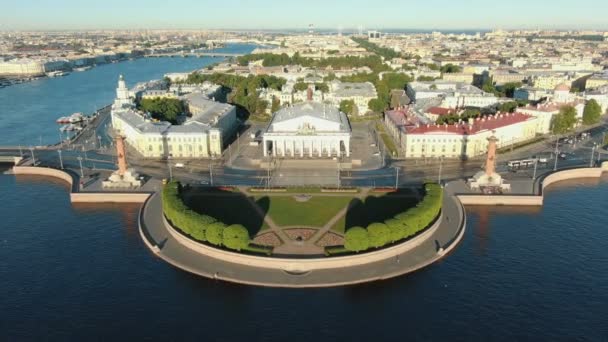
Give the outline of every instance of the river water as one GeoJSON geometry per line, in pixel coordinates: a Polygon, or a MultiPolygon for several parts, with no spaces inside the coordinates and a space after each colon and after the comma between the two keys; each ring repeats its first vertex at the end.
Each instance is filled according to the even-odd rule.
{"type": "MultiPolygon", "coordinates": [[[[341,288],[299,290],[261,288],[230,284],[196,277],[174,268],[157,258],[145,247],[137,231],[137,206],[114,205],[74,206],[69,203],[66,184],[48,179],[0,175],[0,219],[0,341],[78,340],[199,340],[214,341],[263,340],[315,341],[408,340],[456,340],[469,341],[492,340],[579,340],[608,341],[608,216],[604,210],[608,182],[577,180],[549,188],[544,208],[535,209],[469,208],[467,232],[457,249],[440,262],[414,274],[386,281],[341,288]]],[[[117,73],[124,73],[131,83],[161,76],[164,72],[199,68],[194,59],[151,59],[109,65],[73,76],[82,77],[107,68],[97,82],[107,82],[109,88],[84,99],[74,98],[81,106],[50,95],[70,91],[57,89],[62,83],[79,85],[67,78],[38,81],[56,83],[55,87],[30,83],[0,90],[2,115],[0,130],[1,144],[21,141],[7,123],[24,120],[6,107],[18,108],[29,117],[26,128],[34,133],[22,133],[29,139],[46,132],[43,122],[54,120],[56,112],[83,111],[89,99],[99,99],[99,105],[111,99],[117,73]],[[31,92],[39,93],[35,100],[29,101],[31,92]],[[52,93],[41,96],[41,87],[52,93]]],[[[80,86],[90,86],[89,79],[80,86]]],[[[52,136],[42,135],[52,143],[52,136]]]]}

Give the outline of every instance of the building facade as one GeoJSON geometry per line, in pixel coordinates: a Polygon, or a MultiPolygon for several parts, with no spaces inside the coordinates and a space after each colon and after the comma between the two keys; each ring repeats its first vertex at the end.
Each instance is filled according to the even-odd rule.
{"type": "Polygon", "coordinates": [[[276,112],[263,135],[263,150],[264,156],[270,156],[296,158],[315,158],[350,157],[350,149],[351,127],[346,115],[333,106],[327,104],[311,101],[305,101],[282,109],[276,112]]]}
{"type": "Polygon", "coordinates": [[[146,158],[159,158],[163,159],[168,157],[190,159],[215,157],[221,155],[226,141],[235,131],[238,126],[235,107],[230,105],[216,102],[208,99],[201,94],[195,93],[188,97],[182,98],[188,106],[191,116],[185,119],[182,125],[173,125],[167,122],[153,120],[147,115],[135,109],[134,100],[121,75],[117,91],[117,97],[112,107],[112,124],[115,131],[124,136],[126,142],[146,158]]]}
{"type": "Polygon", "coordinates": [[[392,115],[386,115],[386,124],[400,149],[400,154],[407,158],[451,158],[468,159],[482,155],[487,152],[487,138],[494,135],[499,139],[498,148],[509,146],[532,139],[536,136],[536,117],[520,113],[512,113],[498,114],[475,119],[471,119],[467,122],[461,122],[450,125],[425,124],[415,123],[407,120],[407,114],[395,111],[392,115]]]}

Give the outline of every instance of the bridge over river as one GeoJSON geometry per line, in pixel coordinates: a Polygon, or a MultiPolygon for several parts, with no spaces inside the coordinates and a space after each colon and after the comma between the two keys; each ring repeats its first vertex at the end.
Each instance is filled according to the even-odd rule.
{"type": "Polygon", "coordinates": [[[168,53],[157,53],[146,55],[146,57],[154,57],[158,58],[163,57],[193,57],[197,58],[210,57],[215,57],[234,58],[239,57],[245,55],[241,53],[212,52],[197,52],[193,53],[179,52],[170,52],[168,53]]]}

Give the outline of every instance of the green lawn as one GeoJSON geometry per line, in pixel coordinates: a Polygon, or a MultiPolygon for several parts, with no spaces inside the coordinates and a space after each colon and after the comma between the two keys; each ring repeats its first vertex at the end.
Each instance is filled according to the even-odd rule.
{"type": "Polygon", "coordinates": [[[270,198],[270,205],[268,214],[278,226],[307,226],[322,227],[342,209],[346,207],[354,198],[347,196],[314,196],[309,200],[305,202],[298,202],[291,196],[274,196],[270,197],[256,197],[256,200],[261,201],[270,198]]]}
{"type": "Polygon", "coordinates": [[[357,226],[365,227],[370,224],[376,222],[382,222],[395,216],[414,206],[418,203],[417,199],[413,196],[405,196],[412,193],[407,191],[400,194],[389,194],[369,195],[364,202],[360,201],[355,201],[347,212],[347,214],[338,221],[331,228],[334,232],[342,234],[349,228],[357,226]]]}

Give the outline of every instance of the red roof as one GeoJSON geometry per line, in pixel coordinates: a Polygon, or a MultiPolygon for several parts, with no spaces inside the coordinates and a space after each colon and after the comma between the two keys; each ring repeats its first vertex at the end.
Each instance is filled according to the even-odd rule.
{"type": "Polygon", "coordinates": [[[441,116],[446,115],[455,114],[456,112],[456,110],[455,109],[439,107],[431,107],[426,111],[427,113],[441,116]]]}
{"type": "Polygon", "coordinates": [[[471,125],[467,122],[463,122],[450,125],[420,125],[407,128],[407,134],[439,134],[443,133],[448,134],[469,135],[473,135],[483,131],[492,130],[511,125],[527,121],[533,116],[521,113],[507,113],[505,114],[498,114],[481,118],[475,119],[471,125]]]}

